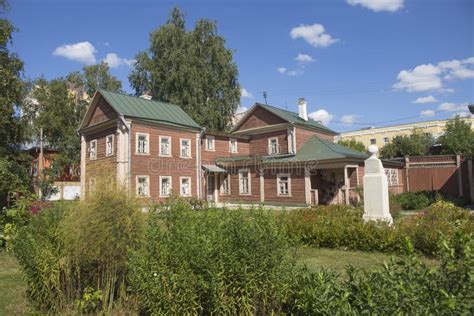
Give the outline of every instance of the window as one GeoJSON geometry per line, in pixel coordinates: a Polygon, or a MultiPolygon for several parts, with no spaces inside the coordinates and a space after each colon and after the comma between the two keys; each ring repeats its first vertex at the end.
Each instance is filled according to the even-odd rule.
{"type": "Polygon", "coordinates": [[[391,186],[398,185],[398,169],[390,169],[386,168],[385,171],[385,173],[387,177],[388,185],[391,186]]]}
{"type": "Polygon", "coordinates": [[[137,195],[142,197],[149,196],[149,176],[137,176],[137,180],[136,187],[137,195]]]}
{"type": "Polygon", "coordinates": [[[221,184],[220,191],[221,195],[226,195],[230,194],[230,175],[228,174],[223,174],[221,177],[221,184]]]}
{"type": "Polygon", "coordinates": [[[189,177],[180,177],[180,195],[183,196],[191,196],[191,178],[189,177]]]}
{"type": "Polygon", "coordinates": [[[114,151],[113,147],[114,139],[114,135],[108,135],[106,138],[106,156],[110,156],[113,155],[113,151],[114,151]]]}
{"type": "Polygon", "coordinates": [[[181,139],[180,142],[180,157],[183,158],[191,158],[191,140],[189,139],[181,139]]]}
{"type": "Polygon", "coordinates": [[[137,133],[137,139],[136,144],[137,142],[137,147],[136,152],[139,154],[148,154],[149,152],[149,134],[139,133],[137,133]]]}
{"type": "Polygon", "coordinates": [[[206,136],[206,150],[209,151],[214,151],[215,149],[215,138],[212,136],[206,136]]]}
{"type": "Polygon", "coordinates": [[[97,140],[94,140],[90,141],[90,149],[89,147],[90,159],[92,160],[97,158],[97,140]]]}
{"type": "Polygon", "coordinates": [[[249,195],[251,191],[250,190],[250,174],[247,168],[239,171],[239,194],[244,195],[249,195]]]}
{"type": "Polygon", "coordinates": [[[236,139],[230,139],[229,142],[229,149],[230,153],[237,153],[238,151],[238,149],[237,144],[238,144],[236,139]]]}
{"type": "Polygon", "coordinates": [[[291,180],[289,174],[278,174],[277,177],[277,191],[278,189],[277,195],[280,196],[290,196],[291,194],[291,180]]]}
{"type": "Polygon", "coordinates": [[[389,143],[390,140],[389,137],[384,137],[383,140],[384,143],[389,143]]]}
{"type": "Polygon", "coordinates": [[[165,197],[170,196],[171,192],[172,185],[171,180],[173,179],[169,176],[160,176],[160,195],[161,197],[165,197]]]}
{"type": "Polygon", "coordinates": [[[376,139],[374,138],[372,139],[370,139],[370,144],[375,145],[376,143],[376,139]]]}
{"type": "Polygon", "coordinates": [[[268,139],[268,151],[269,155],[274,155],[279,153],[279,151],[278,138],[272,138],[268,139]]]}
{"type": "Polygon", "coordinates": [[[171,137],[165,136],[161,136],[159,137],[160,147],[160,151],[159,155],[162,156],[171,156],[171,137]]]}
{"type": "Polygon", "coordinates": [[[31,171],[31,175],[33,176],[37,176],[38,174],[38,160],[34,160],[33,163],[31,171]]]}

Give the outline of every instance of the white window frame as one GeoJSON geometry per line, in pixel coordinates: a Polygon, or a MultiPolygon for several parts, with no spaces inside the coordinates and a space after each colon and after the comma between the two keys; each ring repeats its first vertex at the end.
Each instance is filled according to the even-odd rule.
{"type": "Polygon", "coordinates": [[[238,173],[239,183],[239,195],[251,195],[251,174],[249,169],[240,169],[238,173]],[[244,173],[247,172],[248,186],[248,192],[243,192],[242,189],[242,174],[244,173]]]}
{"type": "Polygon", "coordinates": [[[272,137],[268,139],[268,154],[271,155],[275,155],[279,154],[279,142],[278,137],[272,137]],[[272,145],[271,145],[273,140],[277,141],[276,142],[276,153],[272,152],[272,145]]]}
{"type": "Polygon", "coordinates": [[[141,155],[148,155],[150,151],[150,137],[148,133],[144,133],[138,132],[136,134],[136,154],[141,155]],[[139,152],[139,137],[141,136],[145,136],[146,138],[146,151],[142,152],[139,152]]]}
{"type": "Polygon", "coordinates": [[[399,185],[398,169],[390,168],[385,168],[385,173],[387,177],[387,181],[389,186],[394,186],[399,185]],[[391,181],[394,180],[396,181],[391,181]]]}
{"type": "Polygon", "coordinates": [[[188,159],[192,158],[192,144],[191,139],[184,138],[180,138],[180,158],[183,158],[188,159]],[[188,141],[188,154],[187,156],[183,156],[183,141],[188,141]]]}
{"type": "Polygon", "coordinates": [[[233,138],[230,138],[229,141],[229,152],[232,153],[238,153],[238,143],[237,139],[233,138]],[[233,147],[233,143],[235,143],[235,148],[233,147]]]}
{"type": "Polygon", "coordinates": [[[90,160],[94,160],[97,159],[97,139],[93,139],[95,140],[91,140],[89,144],[89,154],[90,160]],[[94,148],[94,150],[91,149],[94,148]],[[93,145],[94,143],[94,147],[93,145]]]}
{"type": "Polygon", "coordinates": [[[226,174],[222,174],[221,178],[220,189],[220,195],[230,195],[231,190],[230,187],[230,174],[228,173],[224,173],[226,174]],[[224,180],[227,180],[227,192],[224,191],[224,180]]]}
{"type": "Polygon", "coordinates": [[[114,134],[111,134],[106,136],[106,156],[110,156],[114,155],[114,134]],[[108,141],[110,137],[111,139],[111,148],[110,146],[111,151],[109,153],[108,141]]]}
{"type": "Polygon", "coordinates": [[[205,150],[208,151],[215,151],[215,137],[213,136],[206,135],[206,143],[205,150]],[[212,144],[212,148],[209,147],[210,144],[212,144]]]}
{"type": "Polygon", "coordinates": [[[150,195],[150,180],[148,175],[137,175],[136,178],[136,196],[141,197],[149,197],[150,195]],[[146,194],[141,195],[140,193],[139,195],[139,179],[140,179],[142,178],[146,179],[146,184],[147,188],[146,194]]]}
{"type": "Polygon", "coordinates": [[[192,196],[192,178],[188,176],[181,176],[180,179],[180,196],[187,197],[192,196]],[[184,194],[182,190],[183,188],[183,182],[181,182],[185,179],[188,179],[189,183],[189,189],[188,187],[189,193],[185,194],[184,194]]]}
{"type": "Polygon", "coordinates": [[[172,176],[160,176],[159,179],[159,196],[162,197],[167,197],[171,196],[172,188],[172,176]],[[163,179],[168,179],[169,183],[169,190],[168,194],[164,195],[162,192],[163,187],[162,186],[163,183],[162,182],[163,179]]]}
{"type": "Polygon", "coordinates": [[[279,173],[281,174],[277,174],[277,196],[287,197],[291,197],[291,175],[288,173],[279,173]],[[281,193],[280,188],[281,177],[287,177],[288,188],[288,192],[287,194],[281,193]]]}
{"type": "Polygon", "coordinates": [[[160,135],[159,138],[159,156],[164,157],[172,157],[172,140],[171,136],[166,136],[160,135]],[[165,139],[169,140],[168,141],[168,152],[167,154],[163,154],[162,151],[162,141],[165,139]]]}

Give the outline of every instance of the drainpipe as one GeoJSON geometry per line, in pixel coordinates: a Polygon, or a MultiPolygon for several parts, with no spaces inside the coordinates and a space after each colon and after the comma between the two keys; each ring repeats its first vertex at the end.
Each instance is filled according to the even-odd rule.
{"type": "Polygon", "coordinates": [[[201,158],[201,141],[206,130],[205,128],[201,128],[197,138],[196,149],[196,155],[197,181],[197,187],[198,191],[197,194],[198,199],[202,199],[202,185],[201,187],[202,181],[201,158]]]}

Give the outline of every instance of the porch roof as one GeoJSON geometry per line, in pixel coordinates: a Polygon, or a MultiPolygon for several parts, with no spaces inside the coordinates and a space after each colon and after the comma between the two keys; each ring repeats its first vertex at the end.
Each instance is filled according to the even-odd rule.
{"type": "Polygon", "coordinates": [[[224,169],[216,165],[202,165],[202,167],[205,171],[209,172],[218,173],[224,173],[228,172],[224,169]]]}

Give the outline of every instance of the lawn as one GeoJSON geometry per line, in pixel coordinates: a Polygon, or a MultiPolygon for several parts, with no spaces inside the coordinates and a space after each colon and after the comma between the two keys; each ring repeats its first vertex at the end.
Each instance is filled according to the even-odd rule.
{"type": "Polygon", "coordinates": [[[3,251],[0,251],[0,315],[13,315],[24,314],[27,305],[27,301],[25,291],[26,286],[22,279],[19,267],[15,259],[9,254],[3,251]]]}

